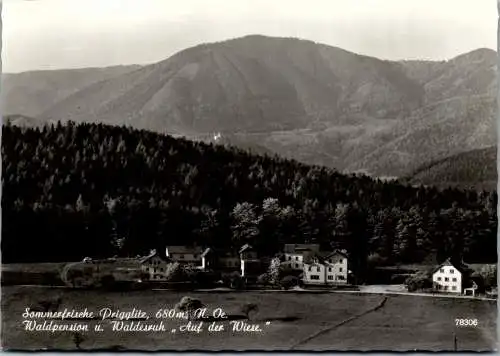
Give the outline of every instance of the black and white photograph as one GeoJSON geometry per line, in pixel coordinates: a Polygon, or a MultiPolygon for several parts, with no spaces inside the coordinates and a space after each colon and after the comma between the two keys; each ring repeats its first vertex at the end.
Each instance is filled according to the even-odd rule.
{"type": "Polygon", "coordinates": [[[214,351],[357,352],[494,352],[498,350],[497,316],[497,208],[498,32],[500,3],[487,0],[1,0],[1,123],[1,349],[7,351],[138,352],[214,351]]]}

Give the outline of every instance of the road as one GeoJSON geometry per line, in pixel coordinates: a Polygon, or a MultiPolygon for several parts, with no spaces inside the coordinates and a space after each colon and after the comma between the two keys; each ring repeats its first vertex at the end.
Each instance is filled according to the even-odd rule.
{"type": "MultiPolygon", "coordinates": [[[[450,298],[467,299],[491,301],[495,301],[498,299],[492,298],[467,296],[461,295],[438,293],[429,293],[407,292],[404,285],[361,285],[358,290],[340,290],[318,289],[314,289],[310,288],[306,289],[300,288],[296,288],[288,290],[274,289],[263,289],[247,290],[250,292],[274,292],[283,293],[292,292],[315,293],[358,293],[393,295],[403,295],[427,297],[442,298],[450,298]]],[[[201,289],[193,290],[193,292],[208,292],[217,293],[245,292],[245,290],[236,290],[229,288],[215,288],[211,289],[201,289]]],[[[17,286],[43,288],[51,288],[72,289],[71,287],[63,286],[35,285],[19,285],[17,286]]],[[[168,288],[153,288],[154,291],[176,291],[176,289],[168,288]]]]}

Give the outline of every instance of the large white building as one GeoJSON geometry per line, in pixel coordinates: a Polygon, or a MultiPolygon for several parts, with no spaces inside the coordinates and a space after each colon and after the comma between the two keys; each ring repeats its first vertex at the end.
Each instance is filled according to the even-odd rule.
{"type": "Polygon", "coordinates": [[[348,270],[348,257],[344,252],[338,251],[324,254],[321,256],[317,254],[305,257],[303,264],[303,280],[305,284],[332,284],[330,285],[339,284],[347,284],[348,270]]]}
{"type": "Polygon", "coordinates": [[[462,294],[463,290],[464,276],[462,267],[454,264],[448,259],[436,268],[432,275],[433,285],[433,289],[438,292],[453,293],[462,294]]]}

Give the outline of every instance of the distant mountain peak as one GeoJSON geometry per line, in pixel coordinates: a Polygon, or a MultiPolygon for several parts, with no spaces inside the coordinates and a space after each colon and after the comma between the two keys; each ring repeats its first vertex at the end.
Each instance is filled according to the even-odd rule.
{"type": "Polygon", "coordinates": [[[3,90],[6,94],[7,113],[17,113],[35,117],[42,122],[57,120],[81,122],[100,122],[116,125],[128,125],[138,128],[190,137],[200,137],[206,141],[249,147],[260,152],[277,153],[300,161],[332,167],[342,171],[361,171],[378,176],[399,176],[424,164],[460,152],[495,144],[496,51],[480,48],[447,61],[389,61],[354,53],[335,47],[299,38],[250,34],[245,36],[188,48],[160,62],[135,68],[120,68],[84,71],[80,72],[57,71],[17,77],[4,76],[3,90]]]}
{"type": "Polygon", "coordinates": [[[493,59],[497,57],[497,52],[492,49],[486,48],[479,48],[463,54],[461,54],[451,59],[450,61],[472,61],[485,60],[483,59],[489,60],[493,59]]]}

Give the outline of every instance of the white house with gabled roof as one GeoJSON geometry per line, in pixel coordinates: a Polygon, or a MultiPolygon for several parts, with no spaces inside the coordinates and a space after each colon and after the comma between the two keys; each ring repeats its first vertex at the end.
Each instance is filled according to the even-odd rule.
{"type": "Polygon", "coordinates": [[[336,251],[319,254],[313,254],[304,258],[303,267],[303,280],[305,284],[329,284],[333,285],[338,284],[347,284],[348,270],[348,257],[346,253],[336,250],[336,251]]]}
{"type": "Polygon", "coordinates": [[[447,293],[453,293],[462,294],[463,290],[464,276],[464,267],[453,263],[448,259],[435,269],[432,275],[433,287],[435,291],[447,293]]]}

